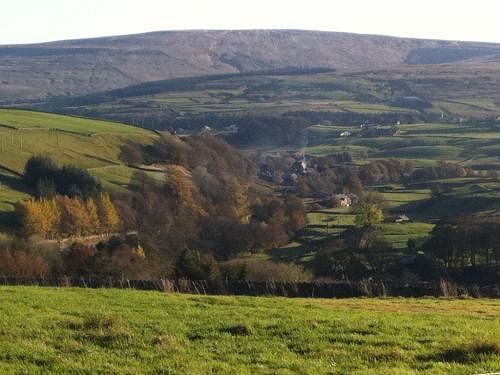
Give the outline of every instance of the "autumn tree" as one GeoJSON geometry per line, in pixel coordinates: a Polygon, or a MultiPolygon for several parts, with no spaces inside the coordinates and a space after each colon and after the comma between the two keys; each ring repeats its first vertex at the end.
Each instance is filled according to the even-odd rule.
{"type": "Polygon", "coordinates": [[[108,193],[101,193],[100,198],[98,202],[98,209],[100,222],[102,227],[107,234],[111,233],[115,231],[119,228],[120,218],[116,209],[108,193]]]}
{"type": "Polygon", "coordinates": [[[61,217],[61,213],[55,199],[47,199],[43,198],[39,200],[33,198],[19,203],[17,207],[17,211],[21,219],[22,230],[25,235],[39,235],[48,238],[54,237],[57,232],[61,217]]]}
{"type": "Polygon", "coordinates": [[[368,226],[372,226],[376,225],[380,223],[384,220],[384,215],[382,209],[378,205],[369,203],[367,204],[362,204],[357,210],[357,214],[355,217],[355,224],[358,226],[364,227],[368,226]]]}
{"type": "Polygon", "coordinates": [[[301,199],[295,196],[290,196],[285,199],[284,210],[285,214],[288,219],[287,226],[290,231],[295,232],[305,227],[307,223],[307,215],[303,203],[301,199]]]}
{"type": "Polygon", "coordinates": [[[45,277],[50,271],[48,263],[40,256],[24,250],[17,250],[5,249],[0,251],[0,275],[4,276],[30,278],[38,278],[45,277]]]}
{"type": "Polygon", "coordinates": [[[80,236],[90,232],[92,224],[89,219],[85,203],[77,198],[72,199],[66,196],[58,196],[57,201],[59,205],[61,213],[60,230],[59,228],[60,233],[66,236],[73,236],[71,235],[80,236]]]}
{"type": "Polygon", "coordinates": [[[101,224],[99,216],[98,208],[96,204],[94,199],[90,198],[85,202],[85,207],[87,212],[88,226],[88,232],[86,233],[97,233],[99,232],[101,228],[101,224]]]}
{"type": "Polygon", "coordinates": [[[147,269],[145,261],[146,257],[143,249],[140,245],[136,247],[132,247],[125,243],[123,243],[111,250],[111,265],[114,270],[120,273],[120,276],[133,279],[142,279],[147,278],[147,269]]]}
{"type": "Polygon", "coordinates": [[[176,165],[170,165],[167,171],[167,180],[166,187],[167,193],[171,196],[178,207],[182,207],[189,210],[198,215],[205,215],[206,212],[200,201],[198,190],[192,180],[190,173],[183,167],[176,165]]]}

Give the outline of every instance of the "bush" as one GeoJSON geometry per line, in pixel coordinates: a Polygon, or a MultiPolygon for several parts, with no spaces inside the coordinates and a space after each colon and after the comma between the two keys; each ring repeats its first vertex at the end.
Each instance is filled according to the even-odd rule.
{"type": "Polygon", "coordinates": [[[213,280],[217,278],[219,273],[217,264],[213,256],[203,255],[196,251],[184,250],[178,258],[175,266],[176,278],[184,278],[194,280],[213,280]]]}
{"type": "Polygon", "coordinates": [[[238,261],[235,261],[228,263],[224,266],[225,273],[233,269],[237,275],[239,273],[244,280],[251,281],[265,281],[288,282],[304,282],[312,280],[312,274],[301,266],[289,263],[277,263],[270,261],[250,261],[246,262],[238,261]]]}
{"type": "Polygon", "coordinates": [[[27,251],[21,250],[11,250],[7,249],[0,251],[0,274],[7,277],[30,278],[42,278],[49,275],[49,265],[42,257],[27,251]]]}

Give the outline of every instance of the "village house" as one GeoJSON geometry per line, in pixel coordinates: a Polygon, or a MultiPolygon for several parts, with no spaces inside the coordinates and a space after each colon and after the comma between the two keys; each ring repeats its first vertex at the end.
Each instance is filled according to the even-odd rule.
{"type": "Polygon", "coordinates": [[[289,169],[287,173],[288,174],[304,175],[306,173],[307,169],[307,164],[305,159],[304,157],[299,160],[296,160],[289,169]]]}
{"type": "Polygon", "coordinates": [[[202,126],[199,131],[199,134],[207,134],[212,132],[212,128],[210,126],[206,125],[204,126],[202,126]]]}
{"type": "Polygon", "coordinates": [[[332,196],[332,201],[335,202],[335,206],[340,207],[350,207],[353,203],[353,197],[349,194],[336,194],[332,196]]]}
{"type": "Polygon", "coordinates": [[[266,164],[262,164],[259,169],[259,175],[258,173],[259,178],[271,182],[275,179],[276,175],[275,169],[266,164]]]}

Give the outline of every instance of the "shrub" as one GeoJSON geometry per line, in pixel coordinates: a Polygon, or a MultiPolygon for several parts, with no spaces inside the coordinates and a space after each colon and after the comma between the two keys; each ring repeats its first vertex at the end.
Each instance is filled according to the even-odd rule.
{"type": "MultiPolygon", "coordinates": [[[[270,261],[250,261],[245,263],[244,274],[245,280],[252,281],[265,281],[288,282],[304,282],[312,280],[312,274],[301,266],[289,263],[277,263],[270,261]]],[[[233,262],[232,267],[241,267],[241,263],[233,262]]]]}
{"type": "Polygon", "coordinates": [[[0,275],[9,277],[30,278],[43,278],[49,274],[49,265],[42,257],[23,250],[11,250],[8,249],[0,251],[0,275]]]}
{"type": "Polygon", "coordinates": [[[195,280],[211,280],[216,279],[219,273],[217,264],[214,258],[207,255],[203,255],[196,251],[184,250],[180,255],[177,260],[175,267],[176,276],[179,278],[185,278],[195,280]]]}

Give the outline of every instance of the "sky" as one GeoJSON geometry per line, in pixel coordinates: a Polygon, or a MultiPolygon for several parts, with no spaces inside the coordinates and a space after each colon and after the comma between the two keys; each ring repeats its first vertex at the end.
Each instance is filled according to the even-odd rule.
{"type": "Polygon", "coordinates": [[[0,24],[0,44],[32,43],[58,40],[138,33],[152,31],[194,29],[299,29],[348,32],[437,39],[500,42],[500,1],[495,0],[336,0],[145,0],[1,0],[2,20],[0,24]]]}

